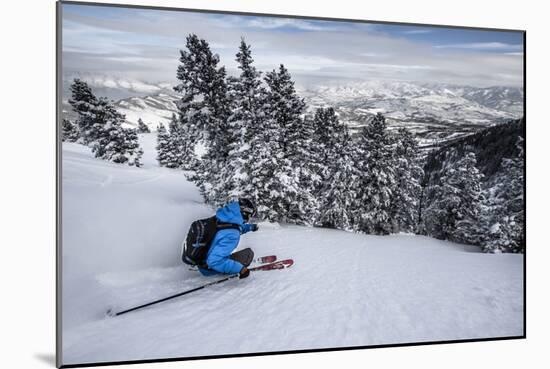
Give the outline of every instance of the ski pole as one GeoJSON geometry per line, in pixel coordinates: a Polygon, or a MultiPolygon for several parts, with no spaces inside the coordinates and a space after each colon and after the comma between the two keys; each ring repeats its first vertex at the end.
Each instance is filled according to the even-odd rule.
{"type": "Polygon", "coordinates": [[[106,313],[111,316],[119,316],[127,313],[133,311],[153,305],[162,302],[172,299],[194,292],[205,288],[209,286],[221,283],[240,276],[238,274],[234,274],[222,279],[208,283],[204,285],[176,294],[160,299],[141,305],[125,310],[119,312],[113,313],[110,310],[106,313]]]}
{"type": "MultiPolygon", "coordinates": [[[[107,312],[107,315],[112,316],[112,317],[122,315],[127,313],[133,311],[153,305],[162,302],[178,297],[200,290],[212,285],[218,284],[229,280],[234,278],[239,277],[240,274],[234,274],[225,278],[205,284],[201,286],[173,295],[157,300],[141,305],[135,307],[115,313],[110,308],[107,312]]],[[[251,272],[264,269],[266,265],[262,265],[254,267],[247,269],[251,272]]],[[[281,262],[271,263],[276,264],[281,262]]],[[[292,261],[291,259],[286,261],[292,261]]],[[[293,265],[291,263],[287,265],[293,265]]]]}

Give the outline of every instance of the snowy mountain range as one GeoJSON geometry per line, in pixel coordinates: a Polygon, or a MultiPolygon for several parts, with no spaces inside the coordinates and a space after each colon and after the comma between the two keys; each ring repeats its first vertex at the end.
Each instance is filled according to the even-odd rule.
{"type": "Polygon", "coordinates": [[[310,111],[322,106],[334,106],[340,117],[352,129],[364,126],[375,113],[380,112],[386,116],[390,130],[404,127],[414,132],[423,147],[471,134],[482,128],[523,116],[523,90],[519,88],[501,87],[475,88],[475,87],[440,84],[436,85],[405,82],[368,81],[347,85],[331,85],[298,91],[307,100],[310,111]]]}
{"type": "Polygon", "coordinates": [[[148,127],[155,132],[159,123],[163,123],[167,126],[170,121],[172,114],[177,112],[176,101],[180,98],[174,94],[161,93],[155,95],[140,97],[132,97],[117,101],[115,105],[118,111],[125,114],[127,123],[133,126],[137,126],[138,119],[141,118],[148,127]]]}
{"type": "MultiPolygon", "coordinates": [[[[386,116],[390,130],[404,127],[412,131],[417,137],[422,147],[427,147],[470,134],[488,126],[523,117],[523,89],[512,87],[490,87],[484,88],[443,84],[430,84],[410,82],[386,81],[364,81],[344,84],[329,84],[297,89],[298,94],[305,99],[310,113],[318,107],[333,106],[342,121],[346,122],[353,132],[367,123],[372,116],[379,112],[386,116]]],[[[141,97],[131,97],[116,101],[115,105],[120,112],[126,115],[127,126],[136,127],[139,117],[154,131],[159,123],[167,125],[172,114],[177,112],[176,103],[178,96],[170,91],[141,97]]],[[[70,108],[67,104],[64,110],[70,117],[70,108]]]]}

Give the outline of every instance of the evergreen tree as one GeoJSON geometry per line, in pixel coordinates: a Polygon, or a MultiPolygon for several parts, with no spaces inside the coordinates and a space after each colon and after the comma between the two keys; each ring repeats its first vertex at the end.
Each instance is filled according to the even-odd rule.
{"type": "Polygon", "coordinates": [[[238,67],[241,71],[239,78],[233,80],[231,86],[232,109],[232,113],[229,119],[229,123],[235,123],[237,130],[241,135],[243,143],[248,143],[257,134],[259,122],[264,118],[263,106],[266,92],[262,86],[261,77],[261,72],[257,70],[253,63],[253,59],[251,53],[251,48],[242,38],[237,56],[238,67]]]}
{"type": "Polygon", "coordinates": [[[179,144],[181,139],[181,134],[180,123],[175,114],[172,114],[171,120],[168,125],[169,129],[168,139],[168,143],[165,148],[166,162],[165,166],[169,168],[179,168],[181,164],[180,158],[182,153],[179,148],[179,144]]]}
{"type": "Polygon", "coordinates": [[[98,100],[87,83],[77,78],[73,80],[73,82],[70,87],[71,93],[71,98],[69,99],[69,103],[78,117],[76,121],[82,142],[82,143],[87,144],[97,139],[99,132],[95,115],[95,110],[99,103],[98,100]]]}
{"type": "Polygon", "coordinates": [[[484,233],[482,218],[482,212],[483,196],[481,186],[483,175],[477,168],[475,154],[470,152],[447,168],[440,180],[440,184],[435,187],[432,201],[427,209],[424,219],[426,231],[431,235],[441,239],[447,239],[457,242],[479,245],[483,238],[484,233]]]}
{"type": "Polygon", "coordinates": [[[120,146],[115,143],[112,148],[115,153],[112,157],[112,161],[118,163],[127,163],[131,166],[141,167],[143,165],[141,161],[144,152],[143,151],[139,144],[138,133],[136,129],[125,129],[121,127],[123,134],[120,141],[120,146]]]}
{"type": "Polygon", "coordinates": [[[274,204],[284,201],[283,197],[280,193],[283,186],[280,179],[277,175],[281,169],[282,153],[279,143],[278,136],[280,133],[273,120],[267,119],[261,122],[261,129],[257,135],[253,137],[250,143],[251,149],[251,160],[245,162],[245,171],[249,174],[248,181],[243,181],[242,192],[243,196],[251,199],[257,204],[258,212],[258,216],[263,219],[271,221],[279,221],[283,219],[284,214],[279,210],[281,206],[273,207],[274,204]]]}
{"type": "Polygon", "coordinates": [[[352,210],[356,208],[355,202],[359,189],[357,186],[359,175],[355,166],[355,161],[351,138],[347,130],[344,125],[344,132],[342,136],[341,141],[334,151],[334,156],[329,160],[332,165],[328,171],[331,173],[330,178],[325,178],[325,187],[319,197],[321,201],[318,222],[322,226],[346,230],[353,230],[353,214],[352,210]]]}
{"type": "Polygon", "coordinates": [[[94,128],[98,132],[95,140],[91,143],[92,151],[96,157],[118,163],[127,163],[128,165],[140,167],[141,163],[140,160],[143,154],[143,150],[139,146],[137,131],[134,129],[124,129],[121,124],[125,122],[125,116],[117,111],[106,99],[102,98],[98,100],[98,104],[95,110],[95,119],[94,128]]]}
{"type": "Polygon", "coordinates": [[[67,119],[63,119],[62,122],[62,130],[61,134],[62,138],[62,141],[71,142],[75,142],[77,141],[79,137],[79,133],[78,129],[71,121],[67,119]]]}
{"type": "MultiPolygon", "coordinates": [[[[304,217],[308,219],[308,223],[315,224],[320,215],[321,205],[321,198],[318,191],[321,178],[317,173],[317,169],[314,164],[317,158],[315,149],[317,145],[314,135],[314,120],[310,115],[305,115],[301,120],[298,132],[296,136],[297,141],[296,154],[292,159],[292,164],[295,169],[300,187],[302,192],[301,196],[304,202],[304,217]]],[[[332,160],[336,160],[335,156],[332,160]]]]}
{"type": "MultiPolygon", "coordinates": [[[[311,122],[312,132],[308,150],[309,154],[305,159],[308,164],[308,171],[305,176],[304,186],[312,193],[318,205],[315,214],[316,223],[324,226],[341,228],[340,222],[334,216],[348,210],[337,208],[343,200],[338,192],[348,188],[347,183],[337,184],[333,183],[336,177],[345,182],[344,173],[351,174],[353,163],[349,145],[351,141],[348,130],[344,124],[340,122],[333,108],[318,108],[311,122]]],[[[351,223],[344,220],[346,230],[351,223]]],[[[304,122],[308,121],[307,116],[304,122]]]]}
{"type": "Polygon", "coordinates": [[[488,221],[489,234],[483,246],[485,252],[512,252],[516,253],[525,251],[524,226],[525,222],[524,205],[524,140],[519,136],[516,145],[518,151],[518,155],[512,158],[504,158],[501,163],[502,169],[501,174],[496,180],[496,185],[492,195],[488,200],[488,207],[490,214],[487,215],[488,221]]]}
{"type": "Polygon", "coordinates": [[[250,47],[242,38],[236,58],[241,73],[238,78],[228,78],[229,95],[231,106],[231,114],[228,118],[228,126],[225,133],[228,138],[228,155],[226,161],[226,165],[222,167],[219,180],[211,189],[219,203],[224,203],[230,199],[241,196],[245,184],[249,179],[251,174],[247,170],[247,162],[255,159],[252,153],[252,142],[257,142],[254,138],[260,133],[259,128],[264,117],[263,106],[265,95],[265,90],[261,85],[261,74],[253,65],[253,60],[250,47]]]}
{"type": "Polygon", "coordinates": [[[164,124],[160,123],[157,128],[157,143],[156,147],[157,153],[157,160],[160,166],[167,166],[169,159],[170,151],[169,144],[169,140],[170,136],[165,127],[164,124]]]}
{"type": "MultiPolygon", "coordinates": [[[[324,153],[320,148],[319,141],[315,134],[315,118],[308,114],[303,117],[301,132],[299,136],[302,144],[300,148],[301,154],[294,159],[299,170],[299,181],[302,188],[310,194],[315,203],[315,208],[313,211],[312,218],[317,219],[319,215],[320,197],[320,190],[325,185],[326,175],[326,163],[324,153]]],[[[335,160],[334,156],[332,159],[335,160]]]]}
{"type": "MultiPolygon", "coordinates": [[[[226,122],[230,112],[227,95],[226,72],[225,67],[218,67],[219,56],[211,51],[208,42],[191,33],[187,38],[187,51],[181,51],[180,64],[177,70],[177,78],[181,83],[174,88],[176,91],[185,94],[179,103],[180,119],[183,124],[198,129],[200,134],[206,134],[206,139],[214,146],[220,138],[218,133],[224,132],[226,122]]],[[[221,156],[227,152],[221,152],[221,156]]]]}
{"type": "Polygon", "coordinates": [[[91,147],[95,157],[119,163],[126,163],[130,165],[141,166],[140,160],[143,153],[139,146],[137,132],[131,129],[125,129],[121,126],[125,121],[125,116],[117,112],[114,106],[105,98],[96,98],[91,89],[85,82],[76,78],[71,86],[72,96],[69,102],[78,115],[78,124],[80,136],[83,142],[91,147]]]}
{"type": "Polygon", "coordinates": [[[210,191],[211,187],[220,180],[220,172],[226,162],[230,145],[228,131],[229,104],[226,80],[226,72],[224,67],[218,67],[219,59],[218,54],[213,54],[207,42],[194,34],[190,34],[187,38],[186,46],[187,50],[180,50],[180,64],[177,70],[177,79],[181,82],[173,89],[183,95],[178,104],[178,118],[181,128],[182,139],[190,147],[185,149],[186,156],[182,161],[189,163],[193,161],[191,148],[201,139],[204,143],[207,150],[195,168],[196,172],[193,178],[199,187],[207,202],[216,204],[217,200],[210,191]]]}
{"type": "Polygon", "coordinates": [[[138,125],[137,129],[138,133],[150,133],[150,130],[148,126],[143,122],[141,118],[138,118],[138,125]]]}
{"type": "Polygon", "coordinates": [[[297,180],[299,188],[298,199],[300,206],[295,208],[293,215],[296,222],[302,224],[314,224],[319,215],[320,205],[320,198],[317,197],[315,184],[312,180],[315,172],[311,166],[313,160],[315,143],[313,139],[313,124],[312,120],[305,118],[299,120],[299,125],[297,128],[294,155],[289,158],[293,171],[293,175],[297,180]]]}
{"type": "Polygon", "coordinates": [[[307,220],[302,220],[297,216],[306,213],[299,181],[290,161],[284,157],[281,146],[281,141],[278,136],[282,134],[274,119],[266,119],[262,126],[263,130],[251,142],[253,160],[246,162],[246,173],[251,173],[249,179],[245,181],[242,190],[243,195],[256,201],[258,208],[258,213],[261,218],[272,221],[307,223],[307,220]]]}
{"type": "Polygon", "coordinates": [[[194,153],[195,142],[190,136],[186,130],[187,127],[183,126],[178,119],[175,114],[173,114],[169,126],[169,134],[166,134],[164,138],[167,142],[163,145],[164,165],[169,168],[177,168],[185,170],[192,170],[196,162],[196,157],[194,153]]]}
{"type": "Polygon", "coordinates": [[[277,122],[282,134],[279,137],[281,147],[286,158],[293,160],[300,156],[300,148],[303,143],[299,140],[303,134],[302,130],[303,126],[301,116],[305,111],[305,102],[296,93],[293,81],[287,69],[281,64],[278,71],[274,70],[266,74],[265,80],[268,87],[267,102],[267,109],[266,114],[277,122]]]}
{"type": "Polygon", "coordinates": [[[389,234],[392,230],[392,221],[391,216],[392,198],[395,194],[398,183],[396,170],[397,166],[394,157],[394,140],[388,132],[384,116],[379,113],[361,130],[357,144],[356,169],[360,174],[358,188],[357,201],[353,210],[354,216],[354,226],[356,230],[372,234],[389,234]]]}
{"type": "Polygon", "coordinates": [[[414,137],[408,130],[402,128],[397,131],[395,145],[397,185],[394,195],[392,196],[391,217],[393,224],[394,232],[404,231],[407,232],[413,232],[417,229],[419,201],[422,189],[420,185],[420,181],[424,173],[419,161],[419,154],[418,145],[414,137]]]}
{"type": "Polygon", "coordinates": [[[304,224],[309,224],[313,221],[311,215],[316,203],[311,193],[302,186],[301,180],[306,170],[307,152],[307,142],[305,138],[311,135],[301,116],[305,109],[305,102],[298,97],[295,91],[294,84],[288,71],[284,66],[280,65],[279,70],[267,73],[265,79],[267,86],[267,92],[264,109],[265,110],[267,131],[271,132],[270,141],[278,140],[270,143],[271,154],[277,169],[274,170],[273,177],[269,182],[271,189],[269,200],[272,214],[278,214],[280,220],[304,224]]]}
{"type": "Polygon", "coordinates": [[[311,153],[308,159],[312,171],[316,180],[314,191],[317,197],[322,196],[322,186],[329,182],[335,172],[338,168],[335,162],[340,154],[344,151],[342,147],[349,144],[349,133],[345,125],[340,122],[333,108],[321,108],[317,109],[312,123],[313,129],[311,148],[309,150],[311,153]]]}

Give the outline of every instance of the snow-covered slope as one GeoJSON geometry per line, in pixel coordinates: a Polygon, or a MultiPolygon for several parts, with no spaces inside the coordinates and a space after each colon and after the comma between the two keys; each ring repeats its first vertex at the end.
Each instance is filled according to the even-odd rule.
{"type": "Polygon", "coordinates": [[[93,159],[87,148],[76,144],[63,144],[63,331],[63,364],[227,354],[491,337],[515,336],[523,334],[523,256],[512,254],[490,255],[459,245],[419,236],[370,236],[326,229],[262,223],[258,232],[244,235],[240,247],[252,247],[257,255],[276,254],[281,258],[292,257],[296,264],[288,270],[252,273],[248,279],[230,281],[159,305],[114,318],[103,317],[107,307],[123,309],[195,287],[220,277],[203,277],[181,264],[179,257],[181,242],[191,221],[211,214],[214,210],[204,205],[196,188],[178,171],[157,167],[154,158],[154,133],[140,136],[145,152],[145,168],[134,168],[93,159]]]}
{"type": "Polygon", "coordinates": [[[138,119],[142,119],[145,124],[149,127],[151,131],[156,131],[158,124],[162,123],[167,127],[173,113],[177,113],[177,108],[176,106],[177,96],[164,93],[161,93],[156,95],[150,95],[143,97],[133,97],[117,101],[114,105],[120,113],[125,114],[127,125],[135,128],[138,124],[138,119]]]}
{"type": "Polygon", "coordinates": [[[497,110],[506,111],[514,114],[518,117],[523,116],[523,100],[524,96],[522,90],[518,88],[498,87],[494,87],[490,88],[479,89],[471,88],[464,88],[462,91],[462,96],[472,101],[475,101],[485,106],[493,108],[497,110]]]}

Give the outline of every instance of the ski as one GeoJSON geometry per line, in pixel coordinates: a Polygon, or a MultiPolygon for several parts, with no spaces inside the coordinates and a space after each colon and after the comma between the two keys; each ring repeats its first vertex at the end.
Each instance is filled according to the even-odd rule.
{"type": "Polygon", "coordinates": [[[289,267],[293,265],[294,263],[293,259],[287,259],[283,260],[277,261],[271,263],[265,264],[255,267],[248,269],[251,271],[262,271],[275,270],[284,269],[289,267]]]}
{"type": "Polygon", "coordinates": [[[277,256],[275,255],[269,255],[267,256],[258,257],[251,262],[254,264],[261,264],[272,263],[276,261],[277,260],[277,256]]]}
{"type": "MultiPolygon", "coordinates": [[[[278,256],[274,255],[269,255],[267,256],[263,256],[255,258],[251,263],[251,265],[262,264],[272,263],[276,261],[278,256]]],[[[198,266],[189,266],[188,270],[191,271],[198,272],[198,266]]]]}

